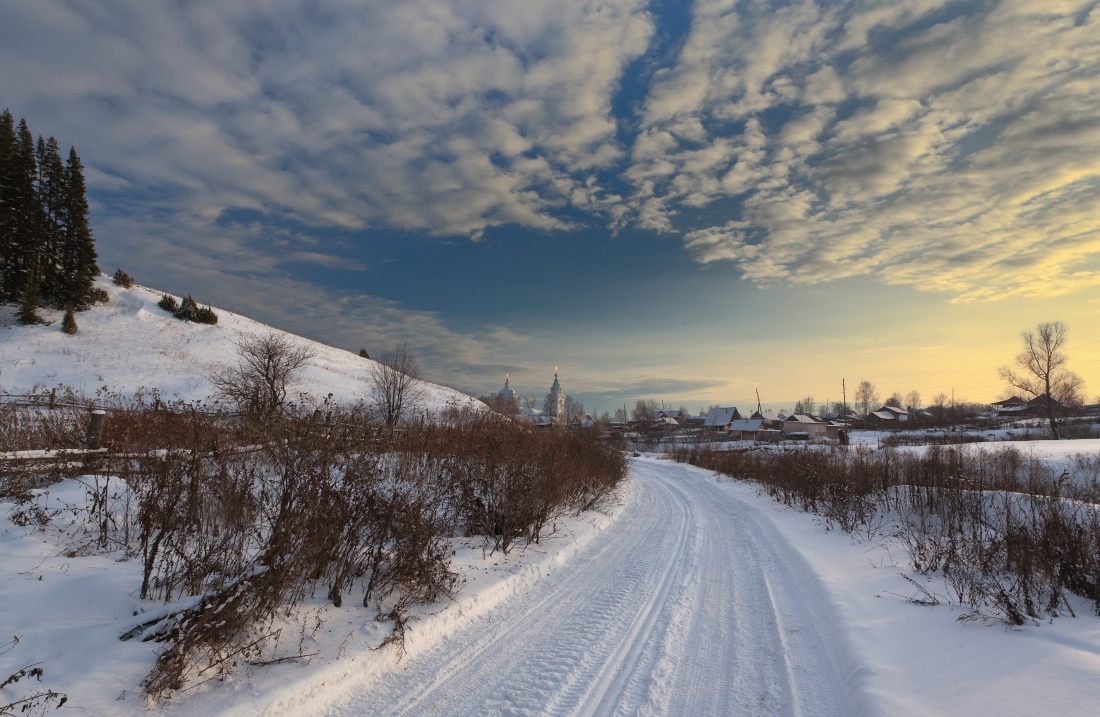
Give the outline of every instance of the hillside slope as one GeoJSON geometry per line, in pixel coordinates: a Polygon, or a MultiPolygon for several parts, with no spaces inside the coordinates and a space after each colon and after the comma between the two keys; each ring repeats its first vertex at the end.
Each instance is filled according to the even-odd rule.
{"type": "MultiPolygon", "coordinates": [[[[207,376],[219,366],[236,363],[235,342],[242,337],[273,332],[287,336],[294,344],[310,347],[316,355],[290,393],[294,400],[302,393],[306,402],[321,402],[330,392],[336,401],[344,404],[372,399],[367,375],[373,362],[356,354],[283,332],[251,319],[218,308],[218,325],[208,326],[179,320],[157,306],[161,293],[139,286],[123,290],[101,275],[96,285],[109,293],[110,301],[76,315],[79,331],[70,337],[60,331],[62,311],[39,312],[51,325],[21,326],[15,319],[15,307],[0,305],[0,393],[23,394],[63,385],[90,396],[105,386],[111,392],[132,393],[141,388],[158,390],[163,397],[191,401],[208,399],[215,393],[207,376]]],[[[435,413],[449,406],[482,406],[476,399],[449,388],[425,382],[425,397],[419,409],[435,413]]]]}

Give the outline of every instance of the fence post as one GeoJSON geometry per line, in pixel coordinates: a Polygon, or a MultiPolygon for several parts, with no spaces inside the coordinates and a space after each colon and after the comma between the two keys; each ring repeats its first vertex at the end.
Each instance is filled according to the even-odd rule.
{"type": "Polygon", "coordinates": [[[91,420],[86,435],[86,448],[93,450],[97,449],[102,436],[106,414],[104,410],[92,410],[90,416],[91,420]]]}
{"type": "Polygon", "coordinates": [[[51,392],[49,402],[49,409],[53,411],[56,407],[56,387],[51,389],[51,392]]]}

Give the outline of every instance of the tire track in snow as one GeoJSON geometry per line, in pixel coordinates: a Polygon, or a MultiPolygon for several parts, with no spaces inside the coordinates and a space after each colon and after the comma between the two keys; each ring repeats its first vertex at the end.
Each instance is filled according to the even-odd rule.
{"type": "Polygon", "coordinates": [[[635,500],[610,528],[568,563],[497,608],[492,615],[368,685],[347,702],[332,706],[328,714],[578,714],[735,714],[834,715],[861,711],[832,665],[824,622],[806,590],[808,581],[774,544],[783,539],[748,506],[686,468],[669,462],[638,461],[631,470],[638,487],[635,500]]]}

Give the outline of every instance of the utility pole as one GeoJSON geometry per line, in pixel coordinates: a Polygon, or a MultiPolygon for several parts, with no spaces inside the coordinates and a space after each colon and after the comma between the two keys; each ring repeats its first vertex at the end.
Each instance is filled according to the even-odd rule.
{"type": "Polygon", "coordinates": [[[845,416],[847,415],[846,400],[846,385],[845,380],[846,379],[842,378],[842,412],[845,416]]]}

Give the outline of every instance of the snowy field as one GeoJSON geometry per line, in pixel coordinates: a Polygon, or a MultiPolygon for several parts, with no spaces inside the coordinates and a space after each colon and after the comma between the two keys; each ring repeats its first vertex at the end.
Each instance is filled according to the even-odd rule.
{"type": "MultiPolygon", "coordinates": [[[[208,326],[180,320],[156,306],[162,294],[139,286],[124,290],[101,276],[96,285],[109,293],[110,301],[75,315],[80,329],[73,337],[60,332],[61,311],[39,312],[52,326],[21,326],[15,319],[14,306],[0,306],[0,392],[14,395],[48,391],[61,384],[89,397],[105,386],[108,391],[129,394],[139,390],[156,388],[164,399],[179,398],[189,401],[206,400],[214,394],[208,375],[219,367],[237,362],[234,343],[242,337],[276,333],[315,352],[315,358],[304,370],[290,400],[297,400],[300,391],[306,403],[319,403],[331,392],[337,402],[348,403],[371,399],[367,376],[372,361],[353,353],[302,338],[218,308],[218,325],[208,326]]],[[[448,406],[482,406],[476,399],[451,389],[425,382],[426,397],[419,408],[436,412],[448,406]]]]}

